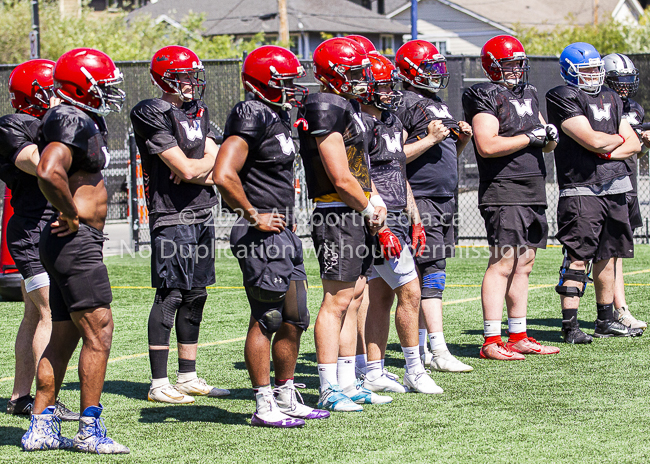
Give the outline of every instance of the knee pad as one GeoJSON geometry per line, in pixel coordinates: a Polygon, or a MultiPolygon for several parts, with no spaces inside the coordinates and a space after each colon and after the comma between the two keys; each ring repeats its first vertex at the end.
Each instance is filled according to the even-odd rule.
{"type": "Polygon", "coordinates": [[[571,261],[568,257],[568,253],[564,249],[564,257],[562,265],[559,272],[560,277],[558,285],[555,287],[555,291],[560,295],[570,297],[577,297],[581,298],[584,294],[588,283],[594,281],[590,278],[591,270],[591,262],[588,263],[586,270],[578,270],[569,268],[571,261]],[[568,280],[582,283],[582,287],[568,287],[563,284],[568,280]]]}
{"type": "Polygon", "coordinates": [[[427,263],[420,268],[422,276],[422,286],[421,299],[431,299],[433,298],[442,299],[442,297],[446,282],[446,259],[441,259],[433,262],[427,263]]]}
{"type": "Polygon", "coordinates": [[[169,346],[170,335],[176,314],[182,303],[182,295],[180,289],[173,289],[161,288],[156,291],[154,302],[151,310],[148,322],[148,339],[149,345],[158,346],[169,346]]]}
{"type": "Polygon", "coordinates": [[[182,303],[178,311],[176,319],[176,330],[178,342],[182,344],[193,344],[198,343],[200,324],[202,320],[203,309],[207,299],[207,292],[205,288],[201,287],[197,287],[190,290],[185,290],[181,291],[182,295],[182,303]]]}
{"type": "Polygon", "coordinates": [[[310,315],[307,304],[307,285],[305,280],[298,281],[295,281],[297,302],[296,308],[298,313],[293,314],[293,311],[288,311],[286,307],[283,312],[283,321],[289,323],[298,327],[305,331],[309,328],[310,320],[310,315]]]}
{"type": "Polygon", "coordinates": [[[286,296],[286,292],[278,292],[266,290],[256,287],[246,287],[246,291],[251,309],[251,313],[254,319],[259,322],[262,327],[269,333],[274,333],[280,329],[283,321],[283,309],[286,296]]]}

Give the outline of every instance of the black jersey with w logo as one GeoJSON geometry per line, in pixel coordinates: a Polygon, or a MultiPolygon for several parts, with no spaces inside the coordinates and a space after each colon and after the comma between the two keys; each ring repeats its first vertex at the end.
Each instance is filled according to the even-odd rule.
{"type": "Polygon", "coordinates": [[[217,196],[213,187],[183,182],[176,184],[170,179],[171,171],[159,155],[166,150],[178,146],[187,158],[200,159],[204,157],[206,138],[216,138],[210,127],[208,109],[204,102],[199,100],[184,103],[180,108],[158,98],[140,101],[131,111],[130,116],[142,162],[146,194],[148,202],[149,214],[157,216],[177,216],[183,211],[199,211],[217,205],[217,196]]]}
{"type": "Polygon", "coordinates": [[[631,171],[624,161],[599,159],[596,154],[585,148],[560,129],[563,122],[573,117],[582,116],[586,117],[593,130],[610,134],[618,133],[623,114],[623,104],[621,99],[615,91],[606,87],[602,87],[601,91],[596,95],[589,94],[574,86],[564,85],[550,90],[546,96],[549,122],[558,128],[560,137],[557,147],[554,151],[558,182],[560,189],[582,186],[595,186],[599,187],[618,177],[629,175],[631,171]]]}
{"type": "Polygon", "coordinates": [[[294,164],[296,149],[291,136],[290,117],[286,111],[276,112],[261,101],[253,99],[248,95],[248,101],[239,102],[232,110],[225,124],[224,138],[238,136],[245,140],[248,146],[248,155],[239,175],[248,200],[261,214],[279,210],[289,218],[294,208],[294,164]]]}

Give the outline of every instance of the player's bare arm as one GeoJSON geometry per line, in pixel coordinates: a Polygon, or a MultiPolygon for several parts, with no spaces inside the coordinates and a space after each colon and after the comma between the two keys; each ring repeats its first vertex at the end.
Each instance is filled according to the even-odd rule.
{"type": "Polygon", "coordinates": [[[619,126],[619,134],[626,139],[624,143],[611,152],[610,159],[616,160],[620,160],[628,158],[640,152],[642,147],[638,137],[627,120],[623,118],[619,126]]]}
{"type": "MultiPolygon", "coordinates": [[[[419,157],[433,146],[443,141],[449,134],[449,129],[443,124],[441,120],[432,120],[427,127],[427,135],[419,140],[410,144],[404,145],[404,151],[406,155],[406,162],[408,163],[419,157]]],[[[405,141],[407,136],[406,134],[405,141]]]]}
{"type": "Polygon", "coordinates": [[[27,146],[20,151],[16,158],[15,165],[21,170],[26,173],[31,175],[36,176],[37,168],[39,161],[40,157],[38,147],[34,144],[27,146]]]}
{"type": "MultiPolygon", "coordinates": [[[[215,157],[207,155],[200,159],[189,159],[177,145],[159,154],[160,157],[175,175],[179,177],[182,181],[190,183],[194,181],[199,181],[193,183],[201,183],[199,180],[206,179],[212,170],[214,165],[215,157]]],[[[206,147],[211,139],[206,139],[206,147]]]]}
{"type": "Polygon", "coordinates": [[[593,130],[586,116],[580,115],[565,120],[561,125],[561,130],[583,147],[596,153],[606,153],[611,152],[623,144],[622,134],[609,134],[593,130]]]}
{"type": "Polygon", "coordinates": [[[526,147],[530,144],[530,140],[528,136],[524,134],[517,135],[512,137],[503,137],[498,135],[499,129],[499,120],[494,116],[487,113],[479,113],[474,116],[471,122],[473,131],[474,138],[479,155],[484,158],[494,158],[507,156],[520,150],[526,147]]]}

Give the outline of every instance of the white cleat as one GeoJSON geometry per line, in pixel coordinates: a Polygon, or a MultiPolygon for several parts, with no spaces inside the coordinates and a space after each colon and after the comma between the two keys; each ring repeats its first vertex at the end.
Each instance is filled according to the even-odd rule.
{"type": "Polygon", "coordinates": [[[432,351],[432,358],[428,366],[424,367],[430,367],[432,370],[444,372],[472,372],[473,367],[463,363],[451,354],[448,349],[441,349],[432,351]]]}
{"type": "Polygon", "coordinates": [[[178,391],[176,387],[170,384],[168,384],[154,388],[150,388],[148,395],[148,400],[154,402],[177,404],[185,404],[194,403],[195,399],[193,397],[178,391]]]}
{"type": "Polygon", "coordinates": [[[282,386],[276,386],[273,390],[278,408],[283,413],[289,416],[305,420],[329,418],[330,414],[329,411],[311,408],[305,404],[301,394],[295,388],[305,388],[306,384],[294,383],[293,380],[289,380],[282,386]]]}
{"type": "Polygon", "coordinates": [[[177,382],[175,385],[176,390],[186,395],[193,396],[221,397],[230,395],[230,391],[226,389],[222,389],[211,386],[203,379],[197,377],[185,382],[177,382]]]}
{"type": "Polygon", "coordinates": [[[427,394],[439,394],[443,393],[443,389],[437,385],[433,379],[429,376],[427,371],[423,370],[421,372],[412,374],[408,372],[405,372],[404,379],[404,385],[409,388],[409,391],[427,394]]]}
{"type": "Polygon", "coordinates": [[[647,327],[647,323],[639,320],[634,317],[631,313],[627,305],[625,305],[620,308],[615,310],[615,314],[618,313],[618,321],[622,324],[629,328],[637,328],[645,330],[647,327]]]}
{"type": "Polygon", "coordinates": [[[407,389],[399,381],[399,377],[398,377],[384,369],[381,375],[375,379],[371,380],[366,376],[363,383],[364,388],[373,392],[383,392],[406,393],[407,389]]]}

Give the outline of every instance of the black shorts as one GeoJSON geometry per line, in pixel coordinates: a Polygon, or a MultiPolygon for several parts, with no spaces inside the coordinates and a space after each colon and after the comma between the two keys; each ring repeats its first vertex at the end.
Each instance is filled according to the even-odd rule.
{"type": "Polygon", "coordinates": [[[40,219],[30,218],[14,215],[10,219],[7,226],[7,245],[11,255],[23,279],[27,279],[46,272],[40,260],[39,251],[39,244],[42,232],[52,216],[51,210],[46,216],[40,219]]]}
{"type": "Polygon", "coordinates": [[[287,227],[282,233],[263,232],[256,229],[244,218],[240,218],[232,228],[230,236],[230,244],[232,252],[239,262],[243,275],[243,286],[248,287],[258,287],[265,290],[280,292],[286,292],[289,287],[290,281],[307,280],[306,274],[303,262],[303,253],[301,239],[287,227]]]}
{"type": "Polygon", "coordinates": [[[151,233],[152,250],[151,273],[152,287],[188,290],[199,287],[206,287],[215,283],[215,236],[214,223],[212,218],[204,223],[170,225],[155,228],[151,233]]]}
{"type": "Polygon", "coordinates": [[[628,207],[625,193],[603,196],[580,196],[560,197],[558,204],[558,230],[556,237],[572,256],[580,260],[592,260],[596,262],[614,257],[625,258],[632,258],[634,254],[633,247],[633,234],[629,222],[628,207]]]}
{"type": "Polygon", "coordinates": [[[529,206],[519,205],[498,205],[494,206],[478,206],[484,220],[487,234],[488,245],[498,247],[509,247],[524,246],[545,249],[548,235],[548,226],[544,206],[538,205],[529,206]]]}
{"type": "Polygon", "coordinates": [[[630,224],[632,230],[643,226],[643,221],[641,213],[637,195],[626,194],[626,199],[628,207],[628,212],[630,224]]]}
{"type": "Polygon", "coordinates": [[[310,221],[312,238],[319,262],[321,278],[325,280],[348,282],[355,282],[359,277],[368,275],[373,261],[372,251],[373,245],[373,238],[366,226],[365,221],[361,214],[348,207],[335,207],[315,208],[310,221]]]}
{"type": "Polygon", "coordinates": [[[426,235],[426,245],[422,251],[421,255],[415,258],[418,265],[425,264],[434,261],[455,256],[454,218],[455,216],[455,198],[417,198],[416,203],[426,235]]]}
{"type": "Polygon", "coordinates": [[[112,293],[106,267],[103,262],[103,247],[104,237],[101,231],[82,223],[76,233],[63,237],[51,234],[51,227],[49,222],[44,228],[41,235],[40,249],[40,258],[50,277],[50,306],[53,321],[66,321],[71,319],[69,313],[102,307],[109,307],[112,300],[112,293]]]}

